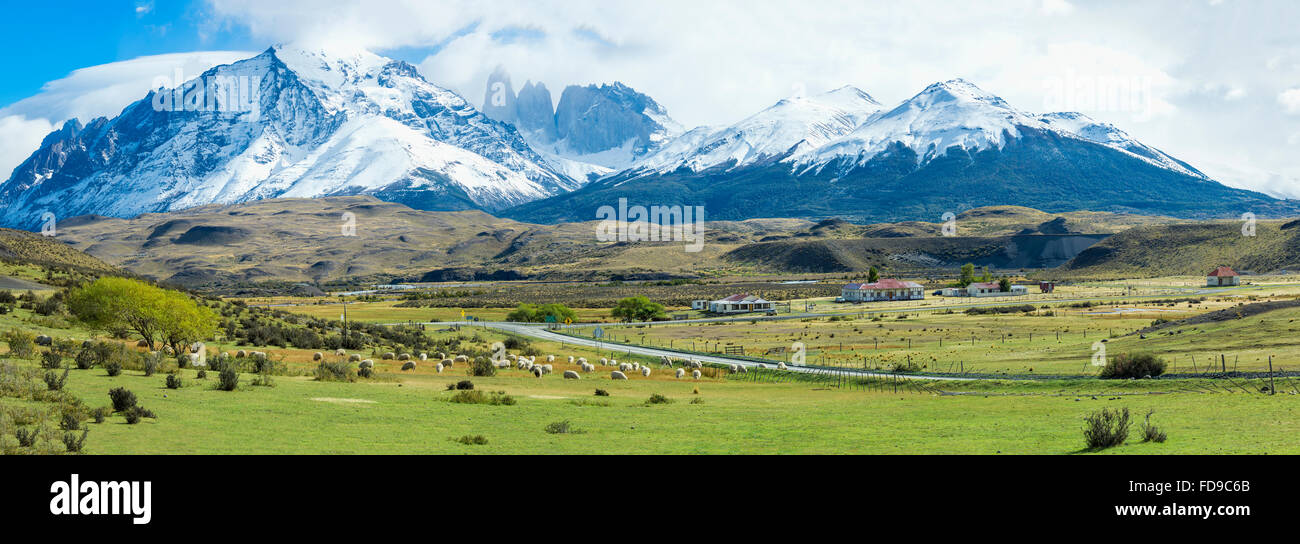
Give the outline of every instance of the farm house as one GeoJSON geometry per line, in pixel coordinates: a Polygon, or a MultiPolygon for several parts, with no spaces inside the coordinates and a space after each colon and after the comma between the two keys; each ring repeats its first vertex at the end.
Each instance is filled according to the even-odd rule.
{"type": "Polygon", "coordinates": [[[1207,275],[1207,287],[1239,286],[1240,282],[1240,275],[1231,268],[1227,266],[1219,266],[1207,275]]]}
{"type": "Polygon", "coordinates": [[[771,302],[756,296],[745,294],[737,294],[719,300],[708,302],[708,311],[714,313],[725,314],[759,312],[769,312],[773,311],[773,306],[771,302]]]}
{"type": "Polygon", "coordinates": [[[980,297],[1009,296],[1019,296],[1028,294],[1028,287],[1021,285],[1012,285],[1009,292],[1003,292],[998,282],[978,282],[970,284],[967,288],[967,296],[980,297]]]}
{"type": "Polygon", "coordinates": [[[924,289],[919,283],[889,279],[883,279],[873,283],[854,283],[846,285],[842,288],[842,299],[847,302],[863,302],[901,300],[919,300],[924,299],[924,289]]]}

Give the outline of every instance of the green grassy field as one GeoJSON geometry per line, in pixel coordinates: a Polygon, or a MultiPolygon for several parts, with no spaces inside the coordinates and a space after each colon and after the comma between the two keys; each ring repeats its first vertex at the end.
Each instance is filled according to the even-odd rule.
{"type": "Polygon", "coordinates": [[[159,418],[128,426],[118,415],[101,424],[92,424],[87,453],[105,454],[394,453],[755,453],[778,454],[819,453],[1070,454],[1082,451],[1081,418],[1102,407],[1128,407],[1138,420],[1150,409],[1171,438],[1164,444],[1141,444],[1135,436],[1128,445],[1104,452],[1124,454],[1230,453],[1300,453],[1300,403],[1294,395],[1176,393],[1093,398],[1090,393],[1136,393],[1169,388],[1168,383],[1065,385],[991,385],[987,391],[960,395],[870,392],[827,389],[806,383],[753,383],[731,380],[691,382],[641,380],[617,382],[601,377],[568,382],[553,374],[540,380],[514,371],[492,378],[472,378],[480,390],[504,391],[518,400],[512,407],[449,403],[445,384],[466,378],[462,375],[388,376],[386,381],[367,383],[316,382],[304,377],[279,377],[274,387],[241,386],[236,392],[217,391],[206,381],[193,380],[193,371],[181,371],[189,385],[177,391],[164,388],[162,375],[145,378],[135,371],[110,379],[101,370],[73,371],[68,388],[95,406],[108,404],[107,390],[118,385],[132,390],[159,418]],[[580,434],[547,434],[546,425],[567,420],[580,434]],[[464,445],[454,440],[465,435],[483,435],[487,445],[464,445]],[[645,405],[653,392],[669,397],[671,404],[645,405]],[[611,397],[592,396],[597,387],[608,390],[611,397]]]}

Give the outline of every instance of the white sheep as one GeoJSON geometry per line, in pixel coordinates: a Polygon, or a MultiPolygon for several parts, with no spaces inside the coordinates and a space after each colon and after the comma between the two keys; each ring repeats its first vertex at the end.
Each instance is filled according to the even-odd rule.
{"type": "Polygon", "coordinates": [[[549,374],[553,372],[553,365],[551,364],[544,364],[546,365],[541,365],[543,369],[543,371],[547,374],[549,374]]]}
{"type": "Polygon", "coordinates": [[[348,361],[351,362],[358,362],[362,360],[361,356],[358,354],[350,354],[349,357],[348,361]]]}
{"type": "Polygon", "coordinates": [[[416,368],[416,364],[412,361],[405,362],[401,368],[402,371],[407,371],[412,370],[416,368]]]}
{"type": "Polygon", "coordinates": [[[608,366],[608,359],[603,357],[600,360],[600,366],[608,366]]]}
{"type": "Polygon", "coordinates": [[[446,368],[452,368],[454,367],[454,363],[452,359],[442,359],[441,364],[446,368]]]}
{"type": "Polygon", "coordinates": [[[570,364],[571,365],[575,363],[575,357],[571,355],[569,356],[568,357],[568,364],[570,364]]]}
{"type": "Polygon", "coordinates": [[[469,359],[466,355],[459,355],[454,358],[454,362],[457,363],[468,363],[469,359]]]}
{"type": "Polygon", "coordinates": [[[419,360],[423,361],[427,361],[428,357],[427,353],[420,353],[419,356],[419,360]]]}
{"type": "Polygon", "coordinates": [[[648,366],[646,366],[641,368],[641,372],[644,378],[645,377],[649,377],[651,374],[651,368],[648,366]]]}
{"type": "Polygon", "coordinates": [[[435,367],[437,373],[442,373],[444,369],[444,365],[440,362],[435,367]]]}
{"type": "Polygon", "coordinates": [[[335,350],[335,355],[338,356],[346,356],[347,354],[346,350],[342,348],[335,350]]]}
{"type": "Polygon", "coordinates": [[[581,379],[579,374],[574,371],[569,370],[564,372],[563,377],[565,380],[570,379],[577,380],[581,379]]]}
{"type": "Polygon", "coordinates": [[[738,365],[734,364],[730,364],[730,373],[734,373],[738,372],[738,365]]]}
{"type": "Polygon", "coordinates": [[[738,365],[738,369],[740,373],[747,373],[747,366],[745,365],[738,365]]]}
{"type": "Polygon", "coordinates": [[[247,357],[247,352],[244,350],[237,350],[235,356],[237,358],[243,358],[247,357]]]}
{"type": "Polygon", "coordinates": [[[701,377],[701,371],[697,369],[692,371],[692,375],[695,380],[699,380],[701,377]]]}
{"type": "Polygon", "coordinates": [[[438,352],[435,354],[435,358],[440,359],[446,359],[447,355],[443,352],[438,352]]]}
{"type": "Polygon", "coordinates": [[[553,355],[547,355],[546,360],[547,363],[554,363],[555,361],[555,356],[553,355]]]}
{"type": "Polygon", "coordinates": [[[676,371],[676,379],[680,379],[684,377],[686,373],[684,368],[678,368],[676,371]]]}
{"type": "Polygon", "coordinates": [[[580,365],[584,365],[588,363],[587,359],[584,357],[579,357],[576,362],[580,365]]]}
{"type": "Polygon", "coordinates": [[[777,366],[778,370],[782,371],[786,371],[788,369],[787,365],[783,362],[779,362],[777,366]]]}
{"type": "Polygon", "coordinates": [[[612,380],[628,380],[627,376],[621,371],[613,371],[610,376],[612,380]]]}
{"type": "Polygon", "coordinates": [[[324,356],[322,352],[317,352],[313,354],[313,361],[319,361],[323,360],[324,356]]]}
{"type": "Polygon", "coordinates": [[[382,354],[381,358],[384,360],[392,360],[396,358],[396,354],[392,352],[387,352],[383,354],[382,354]]]}
{"type": "Polygon", "coordinates": [[[533,369],[533,373],[535,377],[540,378],[545,374],[543,367],[539,366],[535,366],[533,369]]]}

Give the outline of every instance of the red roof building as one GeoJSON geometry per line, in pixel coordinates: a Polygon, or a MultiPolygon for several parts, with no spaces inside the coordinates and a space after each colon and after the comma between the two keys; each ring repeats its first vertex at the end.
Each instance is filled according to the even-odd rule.
{"type": "Polygon", "coordinates": [[[1219,266],[1207,275],[1207,287],[1214,287],[1236,286],[1240,284],[1240,275],[1228,266],[1219,266]]]}

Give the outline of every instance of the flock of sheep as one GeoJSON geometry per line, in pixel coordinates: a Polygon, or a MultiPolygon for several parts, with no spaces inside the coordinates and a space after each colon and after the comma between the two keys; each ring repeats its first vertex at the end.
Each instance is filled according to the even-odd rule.
{"type": "MultiPolygon", "coordinates": [[[[433,354],[432,358],[426,353],[416,354],[387,352],[381,355],[382,360],[403,361],[402,371],[415,370],[418,361],[436,360],[434,368],[439,374],[459,364],[467,364],[471,361],[467,355],[449,355],[441,352],[433,354]]],[[[547,355],[543,363],[538,363],[538,356],[507,354],[502,358],[493,362],[496,367],[502,369],[514,368],[531,373],[538,378],[551,374],[558,359],[556,355],[547,355]]],[[[601,357],[598,362],[599,367],[615,367],[610,373],[610,380],[627,380],[629,375],[639,374],[647,378],[654,374],[651,365],[638,362],[620,362],[615,359],[601,357]]],[[[662,368],[673,372],[676,379],[682,379],[688,376],[698,381],[702,376],[703,363],[699,359],[681,360],[681,367],[675,367],[674,358],[661,355],[659,363],[662,368]]],[[[582,373],[590,374],[597,370],[597,365],[591,363],[584,357],[567,356],[567,363],[578,367],[579,371],[567,370],[562,373],[563,379],[582,380],[582,373]]],[[[348,355],[346,350],[340,349],[335,352],[335,356],[347,356],[349,361],[358,363],[364,367],[374,368],[373,360],[363,359],[357,354],[348,355]]],[[[729,369],[731,373],[746,373],[747,369],[745,365],[732,364],[729,369]]],[[[258,351],[248,355],[241,349],[235,356],[266,356],[258,351]]],[[[324,353],[318,352],[313,355],[313,361],[324,361],[324,353]]],[[[786,370],[785,363],[780,363],[778,369],[786,370]]],[[[768,368],[760,363],[759,367],[768,368]]]]}

